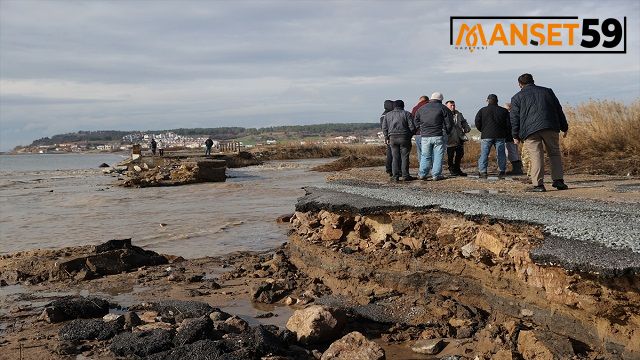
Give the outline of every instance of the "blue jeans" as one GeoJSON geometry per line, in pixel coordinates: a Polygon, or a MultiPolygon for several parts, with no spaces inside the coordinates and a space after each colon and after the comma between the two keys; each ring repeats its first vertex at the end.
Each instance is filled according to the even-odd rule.
{"type": "Polygon", "coordinates": [[[492,146],[495,146],[496,149],[498,166],[500,172],[505,172],[506,170],[505,139],[497,139],[493,138],[491,139],[481,139],[481,153],[480,157],[478,161],[478,171],[481,173],[487,173],[488,163],[488,159],[492,146]]]}
{"type": "Polygon", "coordinates": [[[434,137],[424,137],[421,139],[422,151],[420,160],[419,173],[418,172],[419,177],[425,177],[428,173],[430,167],[433,178],[442,175],[442,165],[445,147],[444,136],[436,136],[434,137]]]}
{"type": "Polygon", "coordinates": [[[418,162],[422,161],[421,160],[422,147],[421,142],[421,136],[419,135],[415,135],[415,140],[417,155],[418,162]]]}

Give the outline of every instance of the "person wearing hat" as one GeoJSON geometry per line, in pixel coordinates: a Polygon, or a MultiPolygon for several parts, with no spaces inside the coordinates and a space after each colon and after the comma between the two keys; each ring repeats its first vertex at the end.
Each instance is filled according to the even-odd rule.
{"type": "Polygon", "coordinates": [[[428,103],[417,110],[415,118],[416,127],[420,128],[422,150],[419,169],[418,178],[425,181],[431,167],[432,180],[436,181],[444,179],[442,175],[442,166],[445,148],[446,147],[445,136],[450,135],[453,128],[453,115],[450,109],[442,103],[443,96],[439,91],[432,94],[428,103]]]}
{"type": "Polygon", "coordinates": [[[508,137],[511,128],[508,110],[498,105],[498,97],[494,93],[487,96],[487,105],[478,111],[475,120],[475,126],[481,133],[481,153],[478,162],[478,172],[480,178],[487,178],[488,158],[492,147],[495,147],[496,151],[499,172],[498,177],[500,178],[504,177],[506,170],[505,139],[508,137]]]}
{"type": "Polygon", "coordinates": [[[568,123],[559,101],[551,89],[535,85],[534,80],[531,74],[525,73],[518,77],[518,83],[521,90],[511,98],[512,108],[510,114],[512,136],[516,142],[524,141],[525,147],[530,155],[531,165],[531,176],[534,187],[529,191],[540,192],[546,191],[544,184],[544,155],[543,144],[551,165],[551,175],[553,182],[552,186],[559,190],[565,190],[569,188],[564,182],[562,160],[559,142],[559,132],[563,131],[563,137],[566,137],[568,130],[568,123]]]}

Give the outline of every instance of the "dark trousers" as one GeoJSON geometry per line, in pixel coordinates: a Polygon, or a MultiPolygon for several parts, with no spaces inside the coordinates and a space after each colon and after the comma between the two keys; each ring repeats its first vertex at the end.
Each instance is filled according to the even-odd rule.
{"type": "Polygon", "coordinates": [[[447,147],[447,158],[449,171],[455,171],[460,170],[461,159],[463,158],[464,154],[464,146],[463,144],[455,146],[447,147]]]}
{"type": "Polygon", "coordinates": [[[159,155],[162,156],[164,155],[164,149],[159,149],[159,155]]]}
{"type": "Polygon", "coordinates": [[[396,178],[401,177],[409,177],[409,156],[411,149],[411,137],[401,135],[397,136],[392,135],[390,138],[389,145],[391,149],[392,155],[392,168],[393,172],[392,176],[396,178]]]}
{"type": "Polygon", "coordinates": [[[385,170],[387,174],[392,175],[393,172],[392,167],[392,158],[393,160],[392,151],[390,145],[387,144],[386,147],[386,153],[385,170]]]}

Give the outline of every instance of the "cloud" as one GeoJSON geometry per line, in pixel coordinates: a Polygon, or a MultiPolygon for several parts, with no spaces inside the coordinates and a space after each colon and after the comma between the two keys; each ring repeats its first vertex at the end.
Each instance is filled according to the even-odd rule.
{"type": "Polygon", "coordinates": [[[630,25],[640,20],[640,6],[633,2],[618,1],[615,6],[598,1],[562,2],[520,1],[516,10],[509,1],[465,1],[453,7],[443,3],[418,1],[384,2],[335,1],[327,2],[259,1],[226,2],[172,1],[153,2],[71,1],[0,1],[0,146],[2,150],[59,132],[102,129],[155,129],[238,125],[250,127],[290,124],[349,121],[376,122],[385,98],[402,99],[410,106],[421,95],[441,90],[447,98],[454,98],[467,116],[474,114],[491,92],[506,100],[517,90],[515,79],[523,72],[532,72],[540,84],[553,87],[563,103],[575,103],[599,96],[629,101],[640,96],[640,60],[638,32],[629,31],[628,55],[543,56],[499,55],[492,51],[470,54],[454,50],[449,45],[449,17],[457,15],[492,15],[513,12],[519,15],[546,15],[552,7],[553,13],[593,17],[628,16],[630,25]]]}

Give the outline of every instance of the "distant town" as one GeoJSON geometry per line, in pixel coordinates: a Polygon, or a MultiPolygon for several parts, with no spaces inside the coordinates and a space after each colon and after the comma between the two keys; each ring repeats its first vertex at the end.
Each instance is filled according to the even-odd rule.
{"type": "MultiPolygon", "coordinates": [[[[258,129],[231,128],[241,130],[232,132],[219,130],[224,128],[214,128],[218,131],[202,131],[215,134],[210,136],[204,135],[180,134],[176,131],[160,131],[132,132],[128,133],[116,131],[81,132],[58,135],[48,138],[39,139],[27,146],[17,146],[12,153],[72,153],[95,152],[123,152],[130,151],[134,144],[139,144],[144,149],[149,149],[152,138],[162,143],[166,150],[184,150],[205,148],[204,142],[211,136],[214,143],[214,149],[225,143],[234,142],[237,148],[244,149],[282,144],[295,144],[304,145],[323,144],[353,144],[357,143],[379,145],[384,143],[383,135],[376,126],[371,125],[350,127],[346,124],[328,124],[320,125],[258,129]],[[351,128],[352,132],[345,132],[351,128]],[[214,136],[219,133],[219,137],[214,136]]],[[[191,132],[195,130],[180,129],[181,132],[191,132]]]]}

